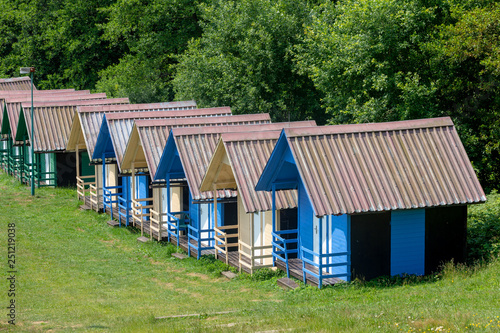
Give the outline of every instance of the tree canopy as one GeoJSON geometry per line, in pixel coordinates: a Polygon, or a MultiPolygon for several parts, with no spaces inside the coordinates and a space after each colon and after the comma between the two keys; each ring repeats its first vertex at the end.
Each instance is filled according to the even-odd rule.
{"type": "Polygon", "coordinates": [[[153,102],[170,100],[195,99],[199,106],[230,106],[234,113],[269,112],[274,121],[314,119],[320,124],[334,124],[400,120],[441,116],[451,116],[483,186],[488,191],[500,187],[500,102],[499,93],[500,61],[500,2],[493,0],[243,0],[237,1],[209,0],[0,0],[0,77],[16,77],[20,66],[36,66],[35,82],[40,89],[59,88],[91,89],[116,97],[129,97],[132,102],[153,102]]]}

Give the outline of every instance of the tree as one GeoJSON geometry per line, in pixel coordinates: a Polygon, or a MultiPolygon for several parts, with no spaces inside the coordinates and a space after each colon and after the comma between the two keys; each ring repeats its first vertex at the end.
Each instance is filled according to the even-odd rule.
{"type": "Polygon", "coordinates": [[[0,61],[0,70],[4,75],[17,76],[20,66],[33,66],[37,68],[36,82],[38,87],[42,89],[49,89],[70,87],[78,89],[89,89],[94,87],[98,77],[98,71],[117,61],[117,50],[110,47],[101,37],[102,33],[98,26],[106,20],[106,14],[99,8],[109,5],[113,0],[98,1],[94,0],[76,0],[52,1],[40,0],[36,1],[2,0],[2,11],[0,25],[4,30],[7,26],[8,32],[5,39],[0,44],[0,51],[4,57],[0,61]]]}
{"type": "Polygon", "coordinates": [[[306,27],[304,41],[295,48],[294,56],[301,73],[307,74],[324,95],[324,102],[332,123],[340,123],[385,121],[425,117],[436,113],[435,95],[436,91],[435,83],[430,79],[429,54],[422,49],[422,45],[431,35],[434,23],[439,17],[435,7],[426,7],[417,1],[407,0],[346,0],[337,2],[327,2],[317,8],[311,24],[306,27]]]}
{"type": "Polygon", "coordinates": [[[210,5],[202,5],[203,33],[201,37],[190,42],[188,49],[180,58],[175,77],[173,81],[177,99],[195,99],[200,106],[231,106],[234,113],[270,112],[273,120],[299,120],[310,117],[321,123],[324,119],[324,112],[320,105],[320,96],[306,76],[297,73],[290,52],[294,45],[300,42],[299,36],[302,32],[302,26],[309,16],[310,6],[306,1],[280,0],[276,1],[267,0],[257,1],[248,0],[234,1],[225,1],[219,0],[210,5]]]}
{"type": "Polygon", "coordinates": [[[119,0],[106,10],[110,18],[108,22],[102,26],[105,32],[104,39],[116,47],[124,47],[124,54],[120,59],[119,63],[113,65],[100,72],[100,79],[97,85],[97,90],[107,92],[109,96],[122,97],[128,97],[134,102],[155,102],[172,100],[174,96],[171,83],[173,76],[173,67],[177,62],[177,56],[185,50],[190,39],[201,36],[198,14],[200,1],[184,0],[119,0]]]}
{"type": "Polygon", "coordinates": [[[438,98],[442,109],[453,118],[459,130],[460,135],[481,182],[487,191],[499,187],[500,183],[500,51],[500,4],[484,2],[477,4],[473,1],[452,3],[451,12],[454,22],[442,26],[438,37],[426,46],[433,52],[432,66],[438,79],[438,98]]]}

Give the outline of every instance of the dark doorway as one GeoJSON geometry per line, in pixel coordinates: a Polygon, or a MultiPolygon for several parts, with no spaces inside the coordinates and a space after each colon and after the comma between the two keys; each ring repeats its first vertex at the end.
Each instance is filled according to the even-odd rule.
{"type": "MultiPolygon", "coordinates": [[[[223,205],[223,220],[224,226],[238,225],[238,221],[237,202],[224,202],[223,205]]],[[[236,244],[238,243],[238,237],[232,237],[227,239],[229,244],[233,243],[236,244]]],[[[232,234],[237,233],[237,229],[226,230],[227,234],[232,234]]],[[[228,248],[229,252],[238,250],[238,246],[233,246],[228,248]]]]}
{"type": "Polygon", "coordinates": [[[391,212],[356,215],[351,216],[351,267],[352,279],[358,278],[360,279],[369,280],[382,275],[390,275],[391,238],[391,231],[390,226],[391,212]]]}
{"type": "Polygon", "coordinates": [[[467,227],[467,206],[463,206],[430,208],[426,209],[425,216],[425,274],[429,274],[438,270],[442,264],[452,260],[456,263],[462,263],[465,261],[466,249],[467,227]]]}
{"type": "MultiPolygon", "coordinates": [[[[298,229],[298,211],[296,207],[292,209],[284,209],[279,211],[280,223],[279,230],[291,230],[298,229]]],[[[292,234],[281,235],[285,239],[297,239],[298,235],[296,233],[292,234]]],[[[299,248],[297,243],[287,243],[287,248],[291,250],[295,250],[299,248]]],[[[290,253],[288,259],[297,258],[298,253],[290,253]]]]}

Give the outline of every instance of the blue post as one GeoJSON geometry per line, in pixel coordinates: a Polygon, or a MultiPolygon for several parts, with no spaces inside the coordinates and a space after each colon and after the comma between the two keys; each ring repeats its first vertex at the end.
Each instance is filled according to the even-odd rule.
{"type": "MultiPolygon", "coordinates": [[[[166,177],[167,193],[167,208],[166,206],[167,214],[167,221],[170,222],[170,215],[169,217],[170,211],[170,177],[168,173],[167,173],[166,177]]],[[[170,226],[167,222],[167,227],[168,231],[167,232],[168,242],[170,242],[170,226]]]]}
{"type": "Polygon", "coordinates": [[[322,269],[323,265],[322,254],[322,226],[323,218],[322,216],[319,220],[318,225],[319,223],[319,252],[318,250],[319,256],[319,282],[318,287],[321,288],[322,286],[322,278],[323,280],[322,274],[323,276],[322,269]]]}
{"type": "Polygon", "coordinates": [[[105,188],[106,180],[105,173],[106,175],[105,168],[105,156],[103,153],[102,158],[102,189],[103,203],[103,207],[104,213],[106,209],[105,204],[105,194],[104,190],[105,188]]]}
{"type": "MultiPolygon", "coordinates": [[[[273,183],[272,188],[272,232],[273,234],[276,232],[276,218],[275,199],[275,186],[273,183]]],[[[275,267],[275,263],[276,259],[274,255],[273,256],[273,267],[275,267]]],[[[272,252],[274,252],[274,246],[272,246],[272,252]]],[[[274,235],[273,236],[272,243],[274,242],[274,235]]]]}

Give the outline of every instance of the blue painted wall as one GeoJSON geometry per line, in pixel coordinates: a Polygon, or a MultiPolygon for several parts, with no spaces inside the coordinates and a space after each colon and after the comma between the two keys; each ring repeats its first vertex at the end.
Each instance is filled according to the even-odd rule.
{"type": "MultiPolygon", "coordinates": [[[[310,250],[313,250],[314,242],[313,218],[314,214],[312,206],[310,202],[306,191],[301,181],[299,181],[298,192],[299,199],[298,208],[298,218],[299,240],[299,249],[301,245],[302,246],[310,250]]],[[[313,260],[312,255],[307,255],[306,258],[313,260]]],[[[299,250],[299,253],[299,259],[301,254],[299,250]]]]}
{"type": "MultiPolygon", "coordinates": [[[[329,253],[335,253],[350,252],[350,217],[347,215],[343,215],[339,216],[325,216],[326,221],[330,227],[328,230],[331,230],[331,242],[327,242],[329,249],[329,253]]],[[[330,269],[330,273],[335,274],[345,274],[349,273],[350,268],[346,265],[342,265],[344,266],[332,267],[330,269]]],[[[335,263],[346,262],[348,258],[347,254],[342,256],[332,257],[330,263],[335,263]]],[[[344,277],[339,278],[347,281],[348,279],[344,277]]]]}
{"type": "Polygon", "coordinates": [[[425,209],[414,209],[410,210],[399,210],[391,212],[391,275],[394,275],[406,273],[411,274],[424,275],[425,271],[425,209]]]}

